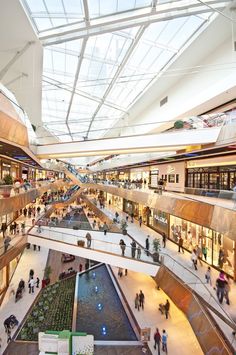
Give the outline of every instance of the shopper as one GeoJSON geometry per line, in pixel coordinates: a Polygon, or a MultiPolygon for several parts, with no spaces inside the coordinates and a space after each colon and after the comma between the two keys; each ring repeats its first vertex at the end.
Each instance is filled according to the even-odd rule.
{"type": "Polygon", "coordinates": [[[202,248],[199,246],[196,247],[196,252],[197,258],[199,262],[199,263],[202,267],[203,263],[202,265],[202,259],[201,261],[202,257],[202,248]]]}
{"type": "Polygon", "coordinates": [[[167,353],[167,340],[168,336],[166,332],[167,331],[163,329],[162,334],[162,350],[167,353]]]}
{"type": "Polygon", "coordinates": [[[207,283],[211,284],[209,285],[212,286],[211,273],[211,269],[209,266],[206,272],[205,276],[207,283]]]}
{"type": "Polygon", "coordinates": [[[143,290],[140,290],[139,297],[139,302],[140,308],[144,309],[144,301],[145,297],[143,292],[141,291],[143,290]]]}
{"type": "Polygon", "coordinates": [[[156,349],[157,347],[158,351],[158,355],[160,355],[160,351],[161,337],[160,333],[158,328],[156,328],[156,332],[154,334],[154,349],[156,349]]]}
{"type": "Polygon", "coordinates": [[[104,235],[106,235],[108,230],[108,226],[105,220],[103,227],[104,235]]]}
{"type": "Polygon", "coordinates": [[[193,249],[191,257],[192,262],[195,270],[197,270],[197,258],[198,260],[197,256],[196,251],[197,250],[193,249]]]}
{"type": "Polygon", "coordinates": [[[118,276],[121,278],[123,275],[123,268],[119,267],[118,270],[118,276]]]}
{"type": "Polygon", "coordinates": [[[142,224],[142,216],[140,216],[139,219],[139,225],[141,228],[142,224]]]}
{"type": "Polygon", "coordinates": [[[122,255],[123,256],[125,256],[125,253],[126,245],[123,239],[121,239],[119,244],[121,249],[122,255]]]}
{"type": "Polygon", "coordinates": [[[134,303],[135,301],[135,310],[136,308],[139,312],[140,309],[139,302],[139,295],[140,294],[136,293],[135,299],[134,303]]]}
{"type": "Polygon", "coordinates": [[[35,282],[33,276],[29,281],[29,293],[34,294],[34,290],[35,282]]]}
{"type": "Polygon", "coordinates": [[[92,238],[90,233],[88,232],[87,232],[85,237],[87,241],[87,248],[90,248],[91,246],[91,242],[92,238]]]}
{"type": "Polygon", "coordinates": [[[221,270],[223,268],[224,258],[224,250],[223,252],[222,248],[220,248],[219,253],[218,260],[218,264],[221,270]]]}
{"type": "Polygon", "coordinates": [[[167,238],[165,232],[163,232],[162,237],[163,248],[167,247],[166,246],[166,240],[167,238]]]}
{"type": "Polygon", "coordinates": [[[138,245],[137,250],[137,259],[140,259],[141,257],[141,249],[140,245],[138,245]]]}
{"type": "Polygon", "coordinates": [[[207,261],[207,249],[206,245],[203,245],[202,248],[202,254],[204,257],[205,261],[207,261]]]}
{"type": "Polygon", "coordinates": [[[183,244],[183,239],[181,235],[182,234],[180,234],[178,242],[178,251],[180,254],[181,250],[183,254],[184,253],[183,244]]]}
{"type": "Polygon", "coordinates": [[[135,258],[136,250],[136,242],[134,240],[130,243],[131,247],[131,254],[132,258],[135,258]]]}
{"type": "Polygon", "coordinates": [[[132,212],[130,216],[131,216],[131,223],[135,222],[134,221],[134,213],[132,212]]]}
{"type": "Polygon", "coordinates": [[[36,279],[35,285],[36,283],[36,288],[40,288],[39,287],[40,280],[38,276],[36,279]]]}
{"type": "Polygon", "coordinates": [[[165,306],[164,304],[165,312],[166,319],[168,319],[170,307],[170,304],[167,298],[166,302],[165,306]]]}
{"type": "Polygon", "coordinates": [[[222,304],[225,293],[225,288],[227,281],[226,281],[224,276],[224,272],[220,272],[219,276],[216,281],[217,297],[220,303],[221,304],[222,304]]]}
{"type": "Polygon", "coordinates": [[[11,240],[10,236],[6,236],[4,239],[4,252],[6,253],[11,241],[11,240]]]}
{"type": "Polygon", "coordinates": [[[149,240],[150,236],[148,235],[145,242],[145,247],[147,256],[149,256],[150,241],[149,240]]]}

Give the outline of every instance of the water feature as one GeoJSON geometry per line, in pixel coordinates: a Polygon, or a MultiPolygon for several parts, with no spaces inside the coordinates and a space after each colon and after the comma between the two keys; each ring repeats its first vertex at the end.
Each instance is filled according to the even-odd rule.
{"type": "Polygon", "coordinates": [[[94,335],[95,340],[135,341],[138,340],[128,318],[108,271],[105,265],[100,265],[92,270],[84,273],[79,276],[78,293],[78,300],[76,324],[76,331],[83,331],[94,335]]]}

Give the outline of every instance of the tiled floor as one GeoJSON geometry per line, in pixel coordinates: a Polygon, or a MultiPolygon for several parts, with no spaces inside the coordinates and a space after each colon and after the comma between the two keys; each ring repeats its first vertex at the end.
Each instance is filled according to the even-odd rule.
{"type": "MultiPolygon", "coordinates": [[[[192,354],[199,355],[203,353],[192,329],[186,317],[174,304],[170,299],[170,316],[167,320],[164,315],[162,315],[158,309],[160,303],[165,303],[167,298],[166,294],[162,291],[157,289],[156,284],[153,279],[149,276],[139,273],[128,271],[128,275],[117,279],[125,296],[140,327],[141,328],[151,327],[151,338],[149,344],[149,346],[153,354],[158,354],[157,350],[154,350],[154,344],[153,337],[156,327],[159,327],[160,334],[164,328],[167,332],[168,336],[168,353],[175,355],[188,355],[192,354]],[[139,292],[141,289],[145,296],[144,310],[137,311],[134,306],[134,302],[135,294],[139,292]]],[[[113,268],[114,273],[117,278],[118,270],[117,268],[113,268]]]]}

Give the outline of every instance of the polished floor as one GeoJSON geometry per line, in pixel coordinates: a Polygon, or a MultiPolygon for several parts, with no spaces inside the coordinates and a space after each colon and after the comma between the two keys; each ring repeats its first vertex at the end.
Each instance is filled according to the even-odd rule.
{"type": "MultiPolygon", "coordinates": [[[[199,267],[197,271],[194,270],[191,259],[191,254],[188,252],[183,253],[178,253],[178,246],[174,243],[168,240],[166,244],[166,248],[161,248],[161,252],[164,256],[164,264],[198,293],[218,311],[223,315],[236,322],[236,300],[234,296],[236,293],[236,285],[232,280],[230,286],[231,289],[229,295],[231,304],[228,306],[225,301],[220,308],[220,306],[216,296],[215,285],[216,280],[220,272],[211,267],[212,279],[212,286],[206,283],[205,274],[209,265],[203,262],[199,267]]],[[[161,239],[161,235],[145,225],[139,227],[138,220],[133,223],[128,222],[128,234],[135,238],[141,245],[145,246],[145,240],[148,234],[150,236],[150,245],[152,245],[152,239],[157,238],[161,239]]],[[[101,210],[110,218],[113,219],[117,210],[121,218],[126,216],[127,214],[115,207],[111,205],[106,204],[105,208],[101,210]]],[[[217,323],[221,326],[230,342],[233,343],[236,349],[236,339],[232,334],[232,329],[221,322],[219,318],[216,318],[217,323]]]]}
{"type": "Polygon", "coordinates": [[[160,303],[165,303],[168,296],[161,290],[157,290],[156,283],[150,276],[134,272],[129,270],[127,276],[118,277],[118,268],[112,268],[122,290],[141,329],[146,328],[151,328],[151,337],[148,344],[153,354],[158,354],[157,350],[154,350],[154,342],[153,338],[156,328],[159,328],[160,334],[164,328],[168,335],[168,353],[175,355],[188,355],[193,354],[198,355],[202,355],[203,353],[195,335],[188,321],[183,312],[178,309],[170,299],[170,312],[169,319],[166,319],[164,315],[162,315],[158,309],[160,303]],[[136,310],[134,302],[135,296],[141,289],[145,296],[144,310],[136,310]]]}

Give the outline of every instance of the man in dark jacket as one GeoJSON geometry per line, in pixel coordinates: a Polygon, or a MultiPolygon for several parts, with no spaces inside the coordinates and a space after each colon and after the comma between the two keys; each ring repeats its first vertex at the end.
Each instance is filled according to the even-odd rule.
{"type": "Polygon", "coordinates": [[[159,330],[160,329],[156,328],[156,332],[154,334],[154,349],[156,349],[157,347],[158,351],[158,355],[160,355],[160,350],[161,336],[159,332],[159,330]]]}
{"type": "Polygon", "coordinates": [[[149,256],[149,250],[150,246],[149,237],[151,236],[148,235],[146,239],[145,245],[147,245],[145,247],[147,256],[149,256]]]}

